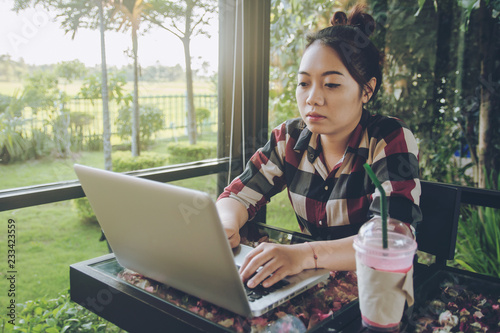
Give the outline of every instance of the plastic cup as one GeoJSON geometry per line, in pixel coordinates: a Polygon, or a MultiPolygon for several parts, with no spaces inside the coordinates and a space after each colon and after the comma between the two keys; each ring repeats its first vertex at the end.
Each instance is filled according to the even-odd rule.
{"type": "Polygon", "coordinates": [[[412,278],[413,259],[417,248],[413,233],[409,226],[397,220],[389,218],[387,222],[388,238],[388,247],[384,250],[382,242],[382,223],[380,217],[375,217],[361,227],[353,243],[356,253],[356,260],[358,280],[359,301],[363,325],[373,331],[394,332],[398,331],[408,293],[408,287],[413,298],[413,289],[412,280],[405,281],[412,278]]]}

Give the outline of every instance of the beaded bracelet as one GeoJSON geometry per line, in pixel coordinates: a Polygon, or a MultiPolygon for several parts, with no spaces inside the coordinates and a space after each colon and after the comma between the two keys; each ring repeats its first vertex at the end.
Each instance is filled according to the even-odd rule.
{"type": "Polygon", "coordinates": [[[311,249],[313,253],[313,256],[315,264],[315,267],[316,271],[318,267],[317,265],[317,261],[318,257],[315,252],[313,247],[312,246],[309,242],[306,242],[309,246],[311,249]]]}

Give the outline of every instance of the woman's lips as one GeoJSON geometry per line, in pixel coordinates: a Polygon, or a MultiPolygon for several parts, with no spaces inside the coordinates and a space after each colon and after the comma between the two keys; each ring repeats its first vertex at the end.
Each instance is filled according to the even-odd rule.
{"type": "Polygon", "coordinates": [[[306,117],[311,121],[319,121],[326,118],[326,117],[323,116],[314,112],[312,112],[307,114],[306,113],[306,117]]]}

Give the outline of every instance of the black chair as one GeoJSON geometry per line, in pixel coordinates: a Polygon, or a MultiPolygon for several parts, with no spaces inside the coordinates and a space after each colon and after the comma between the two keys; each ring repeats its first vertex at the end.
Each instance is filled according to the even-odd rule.
{"type": "Polygon", "coordinates": [[[416,238],[419,250],[436,256],[436,264],[442,265],[446,265],[446,261],[454,258],[455,248],[457,236],[458,223],[461,198],[461,188],[435,182],[421,181],[421,190],[420,207],[422,212],[423,220],[417,224],[416,231],[416,238]]]}

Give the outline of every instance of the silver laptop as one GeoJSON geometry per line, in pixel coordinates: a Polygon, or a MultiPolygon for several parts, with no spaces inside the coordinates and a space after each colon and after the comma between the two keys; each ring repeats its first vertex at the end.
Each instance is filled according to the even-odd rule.
{"type": "Polygon", "coordinates": [[[203,192],[80,165],[74,165],[75,171],[119,264],[143,275],[246,317],[261,315],[320,282],[326,280],[330,273],[326,270],[308,270],[296,275],[287,277],[285,285],[266,296],[248,298],[248,293],[239,275],[237,266],[242,264],[245,256],[252,248],[241,245],[235,249],[231,249],[221,223],[213,200],[203,192]]]}

